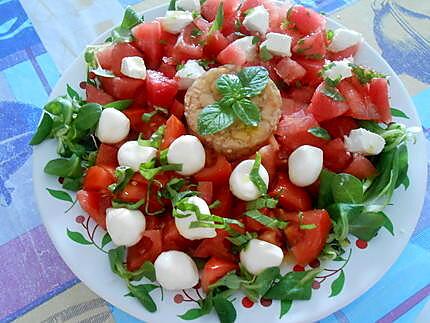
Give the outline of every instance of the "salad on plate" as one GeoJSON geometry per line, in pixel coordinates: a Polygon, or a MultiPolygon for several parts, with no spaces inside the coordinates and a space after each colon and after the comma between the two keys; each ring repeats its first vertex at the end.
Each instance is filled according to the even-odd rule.
{"type": "MultiPolygon", "coordinates": [[[[337,275],[331,286],[331,298],[341,292],[345,278],[342,270],[349,260],[351,240],[363,247],[383,229],[393,233],[393,225],[384,209],[390,202],[395,189],[409,186],[407,141],[413,137],[413,130],[393,121],[392,117],[408,118],[403,112],[390,106],[388,77],[369,68],[354,63],[354,55],[359,51],[363,36],[346,28],[328,29],[323,15],[299,5],[281,5],[270,0],[188,0],[172,0],[164,17],[148,22],[130,7],[126,9],[121,25],[113,29],[104,43],[88,46],[85,52],[87,78],[79,85],[86,95],[68,85],[66,94],[48,102],[31,144],[37,145],[48,139],[56,140],[58,158],[47,162],[44,173],[58,177],[63,189],[74,191],[81,207],[98,226],[106,230],[103,246],[113,242],[108,254],[112,272],[125,281],[130,296],[135,298],[151,313],[158,309],[151,295],[152,290],[196,290],[199,297],[195,307],[178,316],[185,320],[192,320],[215,311],[221,322],[234,322],[237,316],[233,301],[238,291],[244,292],[243,306],[252,306],[253,302],[281,301],[281,317],[287,313],[294,301],[311,299],[313,290],[328,277],[337,275]],[[337,260],[342,266],[325,276],[319,265],[324,260],[337,260]]],[[[50,195],[65,200],[70,199],[67,192],[50,190],[50,195]]],[[[179,293],[174,301],[180,303],[185,299],[179,293]]],[[[66,231],[76,241],[76,233],[66,231]]]]}

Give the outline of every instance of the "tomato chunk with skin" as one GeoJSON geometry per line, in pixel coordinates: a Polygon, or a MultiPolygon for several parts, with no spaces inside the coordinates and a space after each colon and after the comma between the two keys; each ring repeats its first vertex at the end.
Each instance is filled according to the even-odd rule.
{"type": "Polygon", "coordinates": [[[233,196],[229,188],[228,184],[227,184],[215,188],[214,196],[213,201],[217,200],[221,202],[220,203],[217,207],[212,209],[211,212],[212,213],[219,216],[228,217],[232,217],[231,210],[232,205],[233,201],[233,196]]]}
{"type": "Polygon", "coordinates": [[[292,49],[293,52],[298,55],[312,60],[320,60],[324,59],[326,52],[325,35],[325,31],[320,31],[313,33],[302,38],[298,40],[296,44],[292,49]]]}
{"type": "Polygon", "coordinates": [[[203,291],[208,292],[209,286],[215,283],[220,279],[230,272],[234,271],[238,269],[238,264],[234,262],[223,259],[222,258],[212,257],[204,266],[201,278],[201,284],[203,291]]]}
{"type": "Polygon", "coordinates": [[[228,17],[232,15],[233,15],[233,13],[237,11],[242,1],[238,0],[231,0],[227,1],[215,0],[206,0],[203,4],[201,8],[201,14],[205,19],[209,21],[213,21],[214,20],[216,16],[217,10],[221,2],[223,2],[224,17],[228,17]]]}
{"type": "Polygon", "coordinates": [[[140,89],[144,87],[145,83],[145,80],[134,79],[126,77],[115,77],[111,78],[107,77],[99,77],[103,87],[104,91],[117,99],[133,99],[137,94],[140,89]]]}
{"type": "Polygon", "coordinates": [[[342,171],[356,177],[360,179],[364,179],[374,175],[377,173],[377,170],[373,164],[365,157],[360,154],[355,154],[353,155],[353,159],[352,161],[347,168],[342,171]]]}
{"type": "Polygon", "coordinates": [[[108,171],[104,168],[100,166],[93,166],[88,169],[84,179],[83,185],[83,189],[89,191],[93,191],[91,190],[97,191],[105,189],[111,184],[115,182],[116,180],[112,173],[108,171]]]}
{"type": "Polygon", "coordinates": [[[332,226],[332,223],[329,214],[324,210],[312,210],[310,211],[302,212],[299,219],[299,213],[285,214],[282,220],[289,221],[289,225],[284,230],[290,249],[298,264],[303,265],[307,265],[318,257],[322,250],[326,242],[327,238],[332,226]],[[300,230],[300,224],[307,225],[314,225],[317,226],[313,229],[300,230]]]}
{"type": "Polygon", "coordinates": [[[107,70],[111,70],[112,66],[112,56],[113,46],[109,46],[97,51],[97,58],[99,63],[102,68],[107,70]]]}
{"type": "Polygon", "coordinates": [[[147,99],[150,104],[154,106],[169,107],[173,102],[177,93],[178,89],[178,85],[176,81],[167,77],[162,73],[157,71],[149,70],[147,72],[146,87],[147,99]]]}
{"type": "Polygon", "coordinates": [[[163,250],[162,245],[162,237],[161,230],[146,230],[143,234],[142,238],[136,245],[132,246],[127,249],[127,269],[130,271],[135,271],[139,269],[146,261],[154,262],[158,256],[163,250]]]}
{"type": "Polygon", "coordinates": [[[323,92],[325,92],[326,84],[322,82],[317,88],[311,100],[311,103],[308,108],[308,111],[314,115],[315,119],[319,122],[331,119],[339,116],[343,114],[348,111],[349,107],[344,99],[337,101],[328,96],[323,92]]]}
{"type": "Polygon", "coordinates": [[[345,116],[341,116],[333,119],[322,122],[321,125],[322,128],[326,129],[333,138],[344,138],[344,136],[348,136],[351,131],[351,130],[359,128],[358,124],[353,118],[345,116]]]}
{"type": "Polygon", "coordinates": [[[303,84],[307,84],[312,86],[316,86],[322,82],[322,77],[320,73],[326,61],[322,60],[315,60],[303,58],[295,58],[295,61],[301,65],[306,71],[306,73],[304,77],[302,77],[301,81],[303,84]]]}
{"type": "Polygon", "coordinates": [[[108,94],[104,91],[92,85],[87,83],[85,86],[86,92],[86,100],[87,102],[96,103],[103,105],[107,104],[111,102],[115,101],[115,98],[108,94]]]}
{"type": "Polygon", "coordinates": [[[232,166],[223,155],[218,155],[215,164],[211,166],[206,167],[194,175],[194,178],[198,181],[209,181],[219,185],[220,184],[227,183],[229,179],[230,175],[232,171],[232,166]]]}
{"type": "Polygon", "coordinates": [[[123,200],[122,201],[134,203],[139,201],[142,199],[146,198],[147,188],[147,184],[141,183],[134,181],[130,181],[125,187],[119,194],[119,199],[123,200]]]}
{"type": "Polygon", "coordinates": [[[216,257],[232,261],[236,259],[231,250],[231,242],[225,238],[229,236],[227,232],[222,230],[217,230],[217,237],[211,238],[203,239],[194,251],[192,256],[200,258],[216,257]]]}
{"type": "Polygon", "coordinates": [[[176,116],[172,115],[171,115],[167,121],[163,139],[160,148],[162,150],[168,148],[173,141],[179,137],[186,134],[186,130],[184,125],[183,124],[176,116]]]}
{"type": "Polygon", "coordinates": [[[231,64],[238,65],[240,66],[245,64],[246,60],[246,55],[244,51],[235,44],[231,43],[217,55],[217,61],[221,64],[231,64]]]}
{"type": "Polygon", "coordinates": [[[106,229],[106,209],[112,206],[111,205],[112,195],[107,192],[93,191],[89,191],[81,190],[77,192],[77,199],[82,209],[89,214],[90,217],[99,225],[104,229],[106,229]]]}
{"type": "Polygon", "coordinates": [[[160,22],[155,20],[156,21],[142,23],[133,28],[132,33],[136,39],[135,43],[138,48],[143,52],[145,59],[146,66],[152,69],[158,67],[161,61],[163,54],[163,47],[162,42],[159,41],[162,39],[162,30],[160,22]]]}
{"type": "Polygon", "coordinates": [[[380,117],[380,121],[387,123],[392,122],[392,117],[390,108],[389,97],[389,88],[387,79],[383,78],[375,78],[371,80],[369,88],[369,94],[371,102],[375,105],[378,111],[380,117]]]}
{"type": "Polygon", "coordinates": [[[184,104],[177,100],[175,100],[172,105],[170,109],[170,112],[175,116],[180,119],[181,118],[184,116],[185,109],[184,104]]]}
{"type": "Polygon", "coordinates": [[[306,35],[310,34],[319,30],[325,30],[326,21],[324,17],[318,13],[311,9],[306,8],[302,6],[296,5],[291,8],[287,13],[288,29],[294,29],[298,30],[301,34],[306,35]]]}
{"type": "Polygon", "coordinates": [[[219,31],[214,31],[207,37],[206,42],[204,49],[204,52],[206,56],[214,58],[215,57],[230,44],[227,38],[219,31]]]}
{"type": "Polygon", "coordinates": [[[117,156],[118,148],[112,145],[110,145],[102,143],[99,147],[97,154],[96,163],[96,165],[104,165],[112,167],[117,167],[118,165],[117,156]]]}
{"type": "Polygon", "coordinates": [[[188,250],[193,243],[192,241],[187,239],[180,235],[179,231],[177,230],[176,225],[174,219],[170,219],[165,225],[162,231],[163,235],[163,251],[174,250],[184,251],[188,250]]]}
{"type": "Polygon", "coordinates": [[[123,75],[121,72],[121,67],[123,58],[127,57],[131,57],[135,56],[144,58],[143,57],[142,53],[132,45],[129,43],[122,42],[124,43],[117,43],[113,48],[111,54],[112,59],[111,68],[112,72],[116,75],[119,76],[123,75]]]}
{"type": "Polygon", "coordinates": [[[323,147],[323,151],[324,155],[323,163],[324,167],[325,167],[334,172],[339,172],[345,169],[349,165],[352,160],[352,154],[346,150],[343,140],[341,138],[337,138],[327,143],[327,145],[323,147]]]}
{"type": "Polygon", "coordinates": [[[213,183],[209,181],[199,181],[197,185],[197,191],[199,192],[199,196],[209,204],[212,203],[213,195],[213,183]]]}
{"type": "Polygon", "coordinates": [[[304,211],[312,209],[312,204],[311,199],[308,193],[304,188],[298,187],[291,183],[287,177],[287,176],[281,173],[278,177],[278,179],[273,189],[269,194],[274,197],[279,196],[279,205],[286,210],[296,211],[304,211]]]}
{"type": "Polygon", "coordinates": [[[275,69],[276,73],[288,84],[290,84],[293,82],[302,78],[306,75],[306,70],[300,64],[288,57],[285,57],[280,61],[276,64],[275,69]]]}
{"type": "Polygon", "coordinates": [[[337,61],[345,59],[345,58],[354,57],[357,52],[358,52],[359,47],[358,43],[357,45],[352,46],[345,49],[341,51],[335,53],[329,51],[327,54],[329,60],[333,61],[337,61]]]}

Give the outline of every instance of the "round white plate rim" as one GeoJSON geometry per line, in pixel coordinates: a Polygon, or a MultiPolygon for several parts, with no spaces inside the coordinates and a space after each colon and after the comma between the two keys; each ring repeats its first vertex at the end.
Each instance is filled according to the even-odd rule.
{"type": "MultiPolygon", "coordinates": [[[[153,314],[145,315],[145,319],[140,312],[118,300],[122,295],[112,297],[105,292],[104,289],[100,289],[90,281],[84,279],[84,273],[80,270],[79,265],[72,260],[65,251],[74,248],[71,246],[63,247],[60,240],[56,238],[58,228],[49,225],[49,219],[50,215],[44,211],[45,208],[42,202],[46,197],[45,188],[41,189],[42,185],[46,180],[41,173],[40,162],[41,156],[36,155],[40,148],[36,146],[33,156],[33,183],[36,200],[43,222],[54,245],[62,258],[75,275],[89,287],[89,288],[115,306],[128,313],[140,319],[148,320],[154,318],[153,314]]],[[[402,243],[396,256],[392,257],[386,264],[383,270],[379,270],[377,274],[367,284],[355,289],[353,293],[347,298],[337,302],[333,305],[313,316],[311,320],[319,320],[344,307],[360,296],[376,283],[392,266],[406,246],[413,231],[412,229],[401,237],[402,243]]],[[[420,125],[420,121],[416,114],[416,110],[406,89],[403,84],[395,73],[385,60],[371,47],[366,42],[362,45],[374,56],[378,57],[384,67],[396,80],[396,84],[399,88],[402,94],[406,94],[406,104],[412,108],[412,112],[411,119],[415,121],[415,125],[420,125]]],[[[81,55],[75,59],[69,68],[65,71],[52,92],[51,96],[60,91],[64,94],[65,90],[63,86],[64,80],[76,67],[76,66],[82,58],[81,55]]],[[[419,157],[424,160],[419,160],[415,163],[421,167],[421,173],[424,180],[415,184],[418,191],[425,192],[425,185],[427,177],[427,170],[425,158],[419,157]]],[[[414,229],[419,218],[424,200],[424,192],[416,202],[418,202],[418,213],[413,222],[409,223],[414,229]]],[[[153,13],[163,10],[168,6],[164,4],[144,11],[143,14],[156,17],[153,13]]],[[[420,133],[417,144],[421,145],[425,155],[424,137],[420,133]]],[[[99,43],[105,38],[109,30],[98,37],[93,43],[99,43]]],[[[278,318],[278,313],[271,308],[271,314],[274,320],[278,318]]],[[[338,27],[341,25],[329,18],[329,22],[338,27]]],[[[288,321],[288,314],[284,319],[288,321]]],[[[237,320],[240,321],[240,313],[237,320]]]]}

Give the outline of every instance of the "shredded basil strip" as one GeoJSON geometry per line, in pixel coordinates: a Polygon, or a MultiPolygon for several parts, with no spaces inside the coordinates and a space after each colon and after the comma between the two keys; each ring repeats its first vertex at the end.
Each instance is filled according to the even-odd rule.
{"type": "Polygon", "coordinates": [[[250,179],[257,188],[261,194],[266,194],[268,188],[266,184],[260,175],[259,172],[260,167],[261,163],[261,153],[257,152],[255,157],[255,161],[249,175],[250,179]]]}

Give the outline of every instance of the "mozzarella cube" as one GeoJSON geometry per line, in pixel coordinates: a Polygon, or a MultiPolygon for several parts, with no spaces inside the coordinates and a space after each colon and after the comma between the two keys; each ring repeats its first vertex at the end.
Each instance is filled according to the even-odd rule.
{"type": "Polygon", "coordinates": [[[95,133],[98,139],[103,143],[109,144],[113,144],[121,141],[127,137],[130,129],[130,122],[126,115],[120,111],[116,109],[112,108],[104,108],[99,119],[98,125],[95,133]]]}
{"type": "Polygon", "coordinates": [[[128,247],[137,244],[141,239],[146,227],[146,220],[142,212],[138,210],[130,210],[126,208],[108,208],[106,211],[106,224],[107,230],[112,239],[113,243],[119,246],[124,246],[128,247]]]}
{"type": "MultiPolygon", "coordinates": [[[[247,201],[251,201],[256,199],[260,197],[261,193],[255,185],[250,178],[250,173],[255,161],[253,160],[244,160],[237,165],[232,172],[229,179],[229,183],[230,189],[233,195],[242,200],[247,201]]],[[[269,182],[269,175],[267,171],[262,164],[259,168],[259,174],[265,183],[268,188],[269,182]]]]}
{"type": "Polygon", "coordinates": [[[155,158],[157,153],[157,149],[150,147],[143,146],[139,145],[138,141],[128,141],[122,145],[119,149],[117,154],[117,158],[119,165],[123,166],[127,166],[134,170],[134,171],[138,171],[141,163],[145,163],[155,158]]]}
{"type": "Polygon", "coordinates": [[[295,150],[289,157],[288,162],[288,168],[290,181],[297,186],[302,187],[308,186],[312,184],[317,181],[322,170],[323,164],[323,151],[319,148],[313,146],[307,145],[302,145],[295,150]]]}
{"type": "Polygon", "coordinates": [[[339,28],[334,31],[333,39],[332,40],[328,47],[328,50],[332,52],[339,52],[356,45],[360,43],[361,43],[363,38],[361,34],[355,31],[348,29],[343,28],[339,28]]]}
{"type": "Polygon", "coordinates": [[[163,30],[173,34],[177,34],[181,32],[185,27],[193,21],[193,17],[191,12],[187,11],[167,11],[165,17],[158,18],[162,26],[163,30]]]}
{"type": "Polygon", "coordinates": [[[193,83],[199,77],[206,72],[204,68],[199,64],[197,60],[188,60],[185,64],[181,69],[177,71],[175,76],[178,78],[179,89],[184,90],[188,89],[193,83]]]}
{"type": "Polygon", "coordinates": [[[167,155],[167,159],[169,164],[182,164],[182,170],[177,173],[187,176],[194,174],[201,170],[205,164],[205,151],[203,146],[198,138],[194,136],[190,135],[183,135],[176,139],[172,142],[168,149],[167,155]]]}
{"type": "Polygon", "coordinates": [[[385,141],[383,137],[377,134],[362,128],[351,130],[349,136],[345,136],[345,143],[346,149],[350,152],[362,153],[364,155],[377,155],[382,152],[385,146],[385,141]]]}
{"type": "MultiPolygon", "coordinates": [[[[175,217],[175,223],[178,230],[181,235],[187,239],[192,240],[196,240],[215,237],[217,234],[215,228],[190,228],[191,223],[198,220],[196,213],[192,211],[185,211],[177,210],[178,213],[182,215],[189,215],[186,217],[181,218],[179,217],[175,217]]],[[[188,198],[187,202],[196,206],[199,210],[201,214],[209,215],[210,211],[208,206],[206,202],[201,198],[196,196],[191,196],[193,197],[188,198]]],[[[205,222],[214,224],[210,221],[209,221],[203,221],[205,222]]]]}
{"type": "Polygon", "coordinates": [[[200,13],[201,9],[201,5],[199,0],[177,0],[175,6],[176,6],[176,10],[182,10],[187,11],[200,13]]]}
{"type": "Polygon", "coordinates": [[[144,60],[141,57],[137,56],[133,56],[129,57],[125,57],[122,59],[121,66],[121,73],[131,78],[145,80],[146,78],[146,68],[144,60]]]}
{"type": "Polygon", "coordinates": [[[292,37],[288,35],[278,33],[270,32],[266,34],[266,39],[261,43],[260,48],[266,47],[266,48],[271,54],[284,57],[291,57],[291,47],[292,37]]]}
{"type": "Polygon", "coordinates": [[[188,289],[193,287],[199,282],[199,276],[197,267],[192,258],[185,253],[180,251],[172,250],[163,252],[158,256],[154,263],[154,267],[157,280],[162,287],[167,290],[175,290],[188,289]]]}
{"type": "Polygon", "coordinates": [[[323,73],[323,77],[326,78],[333,80],[333,81],[338,80],[342,80],[346,78],[348,78],[352,76],[352,67],[350,66],[351,62],[351,60],[347,59],[342,59],[344,60],[330,62],[324,65],[323,73]]]}
{"type": "Polygon", "coordinates": [[[255,60],[256,56],[256,45],[252,43],[254,42],[254,37],[252,36],[246,36],[236,40],[231,43],[232,44],[236,46],[244,52],[246,56],[246,61],[251,61],[255,60]]]}
{"type": "Polygon", "coordinates": [[[256,239],[252,239],[245,248],[241,250],[240,255],[240,261],[243,266],[252,274],[257,275],[266,269],[272,267],[276,267],[280,266],[283,260],[284,255],[282,249],[275,245],[262,240],[256,239]]]}
{"type": "Polygon", "coordinates": [[[255,31],[263,35],[265,35],[269,27],[269,13],[265,8],[265,7],[261,5],[256,7],[249,9],[250,11],[245,17],[243,21],[243,25],[250,31],[255,31]]]}

